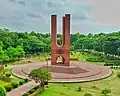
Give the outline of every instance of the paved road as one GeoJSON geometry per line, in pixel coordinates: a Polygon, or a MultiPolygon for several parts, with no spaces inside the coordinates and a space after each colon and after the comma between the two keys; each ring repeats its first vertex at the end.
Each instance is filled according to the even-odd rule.
{"type": "Polygon", "coordinates": [[[31,81],[23,85],[18,88],[16,88],[16,89],[11,91],[7,93],[7,96],[22,96],[22,95],[30,90],[38,85],[39,84],[37,84],[33,81],[31,81]]]}

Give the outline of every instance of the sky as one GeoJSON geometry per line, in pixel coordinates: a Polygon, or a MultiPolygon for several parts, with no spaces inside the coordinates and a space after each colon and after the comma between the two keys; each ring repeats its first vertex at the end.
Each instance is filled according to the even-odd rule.
{"type": "Polygon", "coordinates": [[[46,33],[50,33],[50,16],[54,14],[55,14],[58,16],[57,20],[58,18],[57,24],[58,22],[58,32],[61,32],[62,28],[61,26],[62,22],[62,16],[64,16],[64,14],[71,14],[71,33],[74,33],[79,32],[83,34],[94,33],[106,32],[106,33],[118,31],[120,30],[120,13],[119,9],[120,9],[119,3],[120,5],[120,0],[1,0],[0,3],[0,28],[7,28],[14,31],[25,32],[30,32],[32,31],[46,33]]]}

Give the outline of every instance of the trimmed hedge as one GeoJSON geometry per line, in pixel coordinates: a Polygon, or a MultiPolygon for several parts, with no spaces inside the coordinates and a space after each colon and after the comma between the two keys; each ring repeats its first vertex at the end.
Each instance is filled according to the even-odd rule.
{"type": "Polygon", "coordinates": [[[26,93],[22,96],[28,96],[30,94],[26,93]]]}
{"type": "Polygon", "coordinates": [[[12,82],[12,84],[13,88],[17,88],[18,87],[18,83],[14,82],[12,82]]]}
{"type": "Polygon", "coordinates": [[[109,89],[103,89],[101,92],[101,94],[108,95],[106,94],[111,93],[111,90],[109,89]]]}
{"type": "Polygon", "coordinates": [[[31,94],[37,90],[34,89],[32,89],[29,91],[30,93],[31,94]]]}
{"type": "Polygon", "coordinates": [[[13,87],[10,83],[9,85],[4,86],[4,88],[5,88],[7,92],[11,91],[13,87]]]}
{"type": "Polygon", "coordinates": [[[25,83],[24,80],[20,80],[22,81],[19,81],[19,85],[23,85],[25,83]]]}
{"type": "Polygon", "coordinates": [[[120,73],[117,73],[117,77],[120,78],[120,73]]]}
{"type": "Polygon", "coordinates": [[[11,73],[10,72],[7,72],[6,71],[5,76],[10,77],[11,75],[11,73]]]}
{"type": "Polygon", "coordinates": [[[35,94],[37,93],[34,94],[34,92],[36,92],[37,89],[38,91],[39,86],[36,86],[36,87],[32,89],[26,93],[21,96],[27,96],[31,95],[32,96],[33,94],[36,96],[35,94]]]}
{"type": "Polygon", "coordinates": [[[120,66],[120,60],[105,60],[105,62],[104,66],[120,66]]]}
{"type": "Polygon", "coordinates": [[[29,80],[28,79],[24,79],[24,81],[26,84],[29,80]]]}
{"type": "Polygon", "coordinates": [[[85,59],[87,60],[85,61],[94,62],[104,62],[104,60],[100,58],[89,57],[85,59]]]}

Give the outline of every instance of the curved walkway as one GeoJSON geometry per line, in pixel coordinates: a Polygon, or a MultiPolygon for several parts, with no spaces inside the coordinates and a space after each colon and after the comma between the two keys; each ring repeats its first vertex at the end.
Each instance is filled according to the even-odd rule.
{"type": "MultiPolygon", "coordinates": [[[[109,76],[113,73],[112,72],[110,68],[98,65],[83,63],[85,62],[72,61],[70,66],[59,66],[53,65],[51,66],[49,61],[48,71],[49,70],[52,74],[52,80],[49,81],[51,82],[82,82],[96,80],[104,78],[109,76]]],[[[23,65],[15,66],[12,70],[12,74],[20,78],[23,78],[24,79],[29,77],[27,75],[32,69],[42,67],[46,67],[45,64],[45,62],[40,63],[38,62],[33,62],[35,63],[26,64],[28,65],[23,65]]],[[[22,96],[22,95],[38,85],[33,81],[31,81],[26,84],[12,91],[7,93],[7,96],[22,96]]]]}
{"type": "Polygon", "coordinates": [[[39,84],[37,84],[33,81],[31,81],[27,83],[11,91],[7,93],[7,96],[21,96],[25,93],[29,91],[38,85],[39,84]]]}
{"type": "MultiPolygon", "coordinates": [[[[95,80],[104,78],[109,76],[109,74],[110,76],[112,72],[110,68],[98,65],[83,63],[85,62],[72,61],[70,65],[71,66],[63,66],[53,65],[51,66],[49,61],[48,69],[52,74],[52,80],[49,81],[51,82],[81,82],[95,80]]],[[[30,64],[24,65],[22,65],[18,67],[17,66],[13,68],[12,73],[14,75],[20,78],[28,78],[26,74],[28,74],[31,70],[36,68],[43,67],[45,68],[46,67],[45,62],[39,63],[40,62],[35,62],[30,64]]]]}

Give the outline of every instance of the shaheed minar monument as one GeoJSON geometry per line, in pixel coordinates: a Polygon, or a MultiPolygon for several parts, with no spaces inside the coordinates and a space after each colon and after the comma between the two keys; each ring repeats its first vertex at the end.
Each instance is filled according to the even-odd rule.
{"type": "Polygon", "coordinates": [[[62,18],[62,46],[58,46],[57,41],[57,15],[51,15],[51,34],[52,38],[51,43],[51,63],[49,67],[48,68],[49,71],[52,72],[52,81],[59,82],[78,82],[94,80],[109,76],[111,73],[111,71],[107,68],[93,64],[88,64],[84,62],[76,61],[70,61],[70,14],[65,14],[62,18]],[[61,61],[59,62],[57,62],[59,56],[60,58],[61,56],[61,61]],[[58,66],[59,65],[61,66],[58,66]]]}
{"type": "Polygon", "coordinates": [[[49,62],[46,62],[47,64],[36,63],[26,64],[25,68],[24,65],[20,67],[19,66],[12,69],[12,73],[16,76],[21,76],[19,77],[23,78],[25,74],[22,72],[28,73],[31,69],[39,67],[48,68],[46,69],[52,73],[52,80],[49,82],[81,82],[95,80],[107,77],[110,75],[111,75],[112,72],[110,68],[102,66],[95,64],[88,64],[87,62],[77,61],[70,61],[70,14],[66,14],[66,15],[62,17],[62,27],[63,32],[62,37],[63,42],[62,46],[58,46],[57,43],[57,16],[55,15],[51,15],[51,33],[52,37],[51,52],[51,57],[50,64],[47,63],[49,62]],[[61,55],[61,59],[59,63],[58,61],[58,57],[60,57],[61,55]],[[23,72],[20,71],[22,70],[23,72]],[[63,66],[64,65],[66,66],[63,66]],[[19,73],[16,73],[17,72],[19,73]],[[19,75],[20,74],[22,75],[19,75]]]}
{"type": "Polygon", "coordinates": [[[62,23],[63,28],[62,26],[63,30],[62,28],[63,32],[61,33],[63,33],[62,37],[63,43],[63,45],[59,47],[57,44],[57,39],[56,41],[57,37],[57,15],[52,15],[51,18],[51,31],[52,39],[51,54],[51,63],[52,65],[56,65],[57,63],[57,57],[61,56],[62,58],[62,62],[61,63],[65,65],[69,65],[70,63],[70,14],[65,14],[65,17],[64,15],[62,19],[63,25],[62,23]]]}

